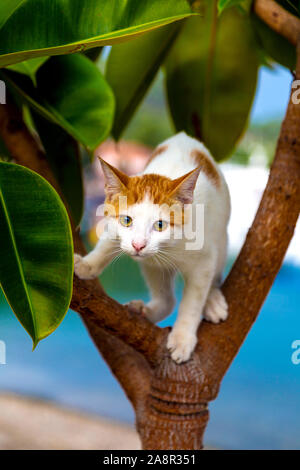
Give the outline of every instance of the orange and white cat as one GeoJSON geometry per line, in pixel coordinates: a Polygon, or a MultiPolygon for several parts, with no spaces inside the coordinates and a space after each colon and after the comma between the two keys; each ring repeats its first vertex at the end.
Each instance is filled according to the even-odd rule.
{"type": "Polygon", "coordinates": [[[75,254],[75,274],[84,280],[97,277],[119,252],[124,252],[139,261],[151,293],[151,299],[146,305],[140,300],[134,300],[128,304],[130,308],[144,315],[152,322],[159,322],[171,313],[175,305],[174,288],[174,279],[177,271],[181,272],[184,280],[184,289],[177,319],[168,338],[167,346],[174,361],[180,363],[189,360],[197,341],[197,329],[203,317],[215,323],[226,319],[228,314],[226,301],[219,287],[227,252],[227,226],[230,214],[230,200],[227,185],[218,167],[207,149],[203,144],[182,132],[161,143],[154,152],[146,168],[142,174],[130,177],[101,160],[105,182],[108,229],[104,232],[93,251],[84,257],[75,254]]]}

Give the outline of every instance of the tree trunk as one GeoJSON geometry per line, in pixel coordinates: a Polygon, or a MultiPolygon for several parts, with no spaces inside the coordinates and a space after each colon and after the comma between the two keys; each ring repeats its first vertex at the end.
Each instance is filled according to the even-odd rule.
{"type": "Polygon", "coordinates": [[[208,402],[216,397],[218,387],[211,386],[206,380],[199,358],[195,355],[189,362],[177,366],[165,353],[160,363],[155,369],[151,377],[150,390],[143,409],[137,409],[137,428],[141,438],[143,449],[152,450],[196,450],[202,448],[203,436],[209,418],[208,402]]]}
{"type": "MultiPolygon", "coordinates": [[[[80,314],[95,344],[117,378],[135,409],[137,426],[144,449],[196,450],[202,448],[203,436],[209,416],[207,403],[216,398],[221,381],[257,316],[282,262],[295,228],[300,209],[300,105],[293,104],[291,99],[282,125],[274,162],[270,171],[269,180],[256,216],[240,254],[222,288],[229,306],[229,319],[220,325],[213,325],[204,321],[199,328],[197,347],[190,361],[180,365],[175,364],[170,358],[165,346],[169,330],[156,327],[107,296],[97,281],[82,281],[75,277],[71,307],[80,314]]],[[[0,134],[15,161],[41,174],[60,192],[59,188],[49,168],[45,154],[24,124],[20,111],[13,105],[0,105],[0,134]]],[[[271,0],[256,0],[254,7],[259,16],[279,31],[281,23],[293,42],[298,36],[299,20],[286,23],[290,18],[288,12],[282,13],[271,0]],[[286,16],[278,24],[278,14],[286,16]],[[271,9],[263,8],[267,4],[271,9]]],[[[76,251],[85,252],[78,232],[73,228],[73,238],[76,251]]],[[[300,79],[300,55],[299,48],[296,78],[300,79]]]]}

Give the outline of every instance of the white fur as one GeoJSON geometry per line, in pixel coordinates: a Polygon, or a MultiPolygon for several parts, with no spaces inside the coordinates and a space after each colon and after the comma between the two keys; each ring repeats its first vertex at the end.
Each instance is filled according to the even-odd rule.
{"type": "Polygon", "coordinates": [[[147,316],[151,322],[157,322],[169,315],[174,307],[174,280],[177,270],[182,273],[185,285],[177,319],[168,339],[167,346],[174,361],[180,363],[189,359],[197,341],[196,332],[203,317],[215,323],[227,319],[227,306],[226,301],[218,287],[226,259],[227,245],[227,226],[230,213],[230,204],[228,188],[222,175],[207,149],[203,144],[181,132],[164,142],[159,146],[167,146],[166,150],[154,158],[145,169],[144,174],[158,174],[175,179],[193,170],[196,166],[191,154],[195,149],[205,153],[219,173],[221,184],[217,187],[201,170],[195,187],[191,215],[195,216],[196,206],[201,203],[204,207],[204,227],[200,226],[204,236],[204,243],[200,250],[187,250],[187,238],[177,239],[182,229],[176,225],[161,232],[153,231],[153,223],[160,219],[167,219],[168,215],[163,208],[157,207],[146,197],[144,201],[129,207],[127,213],[133,220],[132,227],[124,227],[115,219],[111,220],[111,226],[117,233],[117,237],[112,237],[109,232],[102,237],[93,251],[83,258],[75,254],[75,272],[79,277],[87,279],[99,275],[120,249],[141,262],[142,270],[148,284],[152,298],[146,306],[142,301],[132,301],[129,307],[147,316]],[[146,242],[146,246],[138,256],[131,244],[132,241],[140,243],[146,242]]]}

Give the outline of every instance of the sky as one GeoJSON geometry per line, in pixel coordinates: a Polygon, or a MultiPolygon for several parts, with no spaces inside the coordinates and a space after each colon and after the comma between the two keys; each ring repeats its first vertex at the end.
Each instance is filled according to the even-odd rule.
{"type": "Polygon", "coordinates": [[[270,120],[279,120],[283,118],[288,101],[291,81],[292,77],[290,71],[280,66],[277,66],[272,69],[265,67],[261,67],[259,73],[257,90],[251,114],[251,123],[263,123],[270,120]]]}

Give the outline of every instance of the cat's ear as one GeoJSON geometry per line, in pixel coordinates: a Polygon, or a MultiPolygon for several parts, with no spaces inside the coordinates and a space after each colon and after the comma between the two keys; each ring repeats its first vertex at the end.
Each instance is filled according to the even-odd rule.
{"type": "Polygon", "coordinates": [[[119,193],[126,188],[128,183],[129,177],[125,174],[111,165],[105,161],[100,157],[98,157],[101,164],[104,175],[105,185],[105,191],[108,196],[112,196],[119,193]]]}
{"type": "Polygon", "coordinates": [[[193,202],[193,195],[195,187],[201,169],[202,168],[198,167],[186,174],[172,181],[172,186],[171,195],[183,204],[189,204],[193,202]]]}

